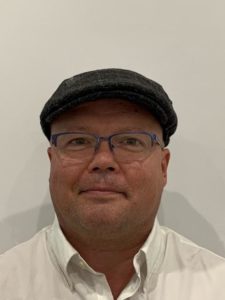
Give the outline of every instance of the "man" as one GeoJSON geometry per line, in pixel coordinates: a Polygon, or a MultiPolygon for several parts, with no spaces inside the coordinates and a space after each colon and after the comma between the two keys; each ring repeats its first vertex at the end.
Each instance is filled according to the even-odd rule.
{"type": "Polygon", "coordinates": [[[0,283],[1,299],[7,300],[58,299],[114,299],[191,300],[225,300],[224,280],[225,276],[225,260],[209,251],[198,246],[171,230],[159,226],[156,217],[162,193],[167,180],[167,169],[171,153],[166,147],[177,126],[177,117],[170,100],[161,86],[139,74],[131,71],[118,69],[104,69],[80,74],[64,81],[45,105],[41,114],[41,126],[50,143],[48,154],[51,163],[50,182],[50,191],[57,218],[52,226],[46,227],[29,241],[3,254],[0,259],[0,283]]]}

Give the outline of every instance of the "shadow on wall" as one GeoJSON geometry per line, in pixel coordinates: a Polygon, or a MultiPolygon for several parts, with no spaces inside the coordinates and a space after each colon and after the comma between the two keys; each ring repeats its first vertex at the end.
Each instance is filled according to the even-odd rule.
{"type": "Polygon", "coordinates": [[[188,201],[180,194],[175,192],[164,191],[164,196],[159,209],[158,216],[159,221],[161,225],[168,227],[174,230],[188,238],[199,245],[208,249],[224,257],[225,257],[225,248],[223,243],[210,223],[192,207],[188,201]]]}
{"type": "MultiPolygon", "coordinates": [[[[10,207],[14,207],[14,204],[17,199],[21,199],[21,207],[26,207],[27,204],[30,204],[30,200],[34,197],[33,208],[18,212],[0,219],[0,253],[1,253],[14,246],[29,239],[38,231],[51,223],[54,217],[54,211],[51,202],[49,192],[42,194],[42,190],[46,190],[46,185],[42,185],[46,175],[45,170],[49,162],[47,158],[46,151],[48,144],[43,142],[42,144],[38,144],[24,161],[21,170],[13,184],[7,204],[9,207],[8,215],[10,212],[10,207]],[[39,201],[39,195],[42,203],[35,201],[39,201]]],[[[31,141],[37,137],[32,133],[30,133],[24,137],[24,144],[26,140],[31,141]]],[[[16,153],[14,157],[17,157],[16,153]]]]}
{"type": "Polygon", "coordinates": [[[52,223],[54,216],[54,211],[51,203],[46,203],[39,207],[13,215],[5,219],[0,222],[0,238],[1,236],[0,245],[0,254],[12,247],[31,238],[34,234],[42,228],[52,223]]]}

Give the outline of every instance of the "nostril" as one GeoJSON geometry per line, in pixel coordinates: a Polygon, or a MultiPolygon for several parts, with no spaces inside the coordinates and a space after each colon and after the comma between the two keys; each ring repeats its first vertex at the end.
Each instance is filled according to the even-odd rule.
{"type": "Polygon", "coordinates": [[[97,167],[94,167],[92,170],[96,172],[97,171],[101,168],[97,167]]]}
{"type": "Polygon", "coordinates": [[[95,167],[91,170],[94,172],[104,171],[108,171],[107,170],[111,172],[115,171],[115,168],[113,167],[109,167],[103,168],[99,167],[95,167]]]}

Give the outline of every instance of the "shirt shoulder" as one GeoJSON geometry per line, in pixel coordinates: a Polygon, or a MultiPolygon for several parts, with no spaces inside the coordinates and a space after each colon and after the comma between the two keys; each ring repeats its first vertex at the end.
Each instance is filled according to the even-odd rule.
{"type": "Polygon", "coordinates": [[[23,257],[28,255],[32,255],[33,250],[34,250],[43,246],[45,238],[45,234],[48,228],[49,227],[45,227],[34,235],[33,237],[26,241],[22,243],[21,243],[14,247],[8,250],[1,254],[0,255],[0,263],[1,265],[5,263],[7,265],[9,265],[9,262],[15,259],[16,259],[17,263],[20,262],[22,263],[23,259],[23,257]],[[18,258],[22,258],[22,262],[20,259],[18,262],[18,258]]]}
{"type": "Polygon", "coordinates": [[[161,232],[164,237],[165,245],[164,258],[158,274],[161,282],[165,283],[174,288],[174,298],[185,299],[185,294],[190,296],[188,299],[224,299],[225,293],[224,281],[225,275],[225,258],[222,257],[198,245],[174,231],[165,227],[161,227],[161,232]]]}
{"type": "Polygon", "coordinates": [[[4,253],[0,255],[0,291],[4,287],[13,288],[15,282],[17,286],[21,285],[25,286],[33,275],[34,270],[38,271],[46,264],[49,259],[46,244],[46,231],[49,229],[46,227],[33,236],[31,239],[12,248],[4,253]]]}
{"type": "Polygon", "coordinates": [[[220,256],[205,248],[200,246],[192,241],[173,230],[169,228],[163,226],[159,226],[161,227],[161,231],[164,236],[166,242],[167,248],[166,247],[167,250],[170,254],[170,256],[173,252],[175,256],[180,257],[184,264],[189,264],[193,262],[195,263],[198,262],[204,262],[209,265],[214,262],[217,262],[222,264],[223,266],[225,263],[225,258],[220,256]]]}

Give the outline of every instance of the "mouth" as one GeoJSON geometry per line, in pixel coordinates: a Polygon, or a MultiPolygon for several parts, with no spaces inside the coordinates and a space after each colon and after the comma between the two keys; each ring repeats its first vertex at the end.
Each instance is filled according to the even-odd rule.
{"type": "Polygon", "coordinates": [[[96,197],[103,197],[119,195],[125,195],[125,193],[116,189],[108,188],[92,187],[94,188],[90,188],[86,189],[80,191],[80,194],[83,194],[96,197]]]}
{"type": "Polygon", "coordinates": [[[106,189],[86,189],[88,190],[84,190],[79,193],[98,193],[107,194],[112,193],[110,194],[122,193],[114,190],[106,189]]]}

